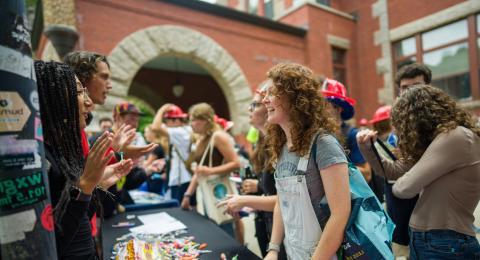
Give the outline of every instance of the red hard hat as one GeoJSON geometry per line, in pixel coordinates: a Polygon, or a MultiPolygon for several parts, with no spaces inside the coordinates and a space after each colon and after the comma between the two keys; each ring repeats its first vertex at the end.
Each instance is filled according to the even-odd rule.
{"type": "Polygon", "coordinates": [[[233,127],[234,123],[223,118],[219,117],[216,114],[214,117],[214,121],[219,125],[226,131],[227,131],[233,127]]]}
{"type": "Polygon", "coordinates": [[[381,121],[386,120],[390,118],[391,110],[391,106],[387,105],[388,106],[383,106],[377,109],[375,112],[372,120],[370,120],[370,123],[373,124],[381,121]]]}
{"type": "Polygon", "coordinates": [[[368,125],[368,120],[365,118],[361,118],[359,121],[359,125],[361,126],[365,126],[368,125]]]}
{"type": "Polygon", "coordinates": [[[321,90],[323,95],[326,99],[334,104],[343,108],[343,111],[341,112],[341,116],[343,120],[347,120],[353,117],[354,113],[354,106],[357,101],[347,96],[347,92],[345,86],[341,83],[335,80],[330,79],[326,78],[324,82],[321,90]]]}
{"type": "Polygon", "coordinates": [[[163,115],[163,118],[186,118],[188,115],[184,113],[182,109],[179,107],[175,105],[171,105],[163,115]]]}

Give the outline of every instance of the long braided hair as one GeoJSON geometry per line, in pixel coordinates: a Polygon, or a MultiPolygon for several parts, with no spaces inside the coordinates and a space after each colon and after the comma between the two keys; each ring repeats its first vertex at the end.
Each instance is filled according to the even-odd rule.
{"type": "Polygon", "coordinates": [[[79,111],[75,75],[72,69],[67,65],[56,62],[35,61],[35,69],[38,88],[44,139],[46,144],[51,147],[50,151],[56,164],[65,178],[65,184],[57,204],[54,209],[55,223],[60,223],[70,200],[70,190],[77,182],[83,171],[85,158],[83,156],[81,141],[81,131],[79,123],[79,111]]]}

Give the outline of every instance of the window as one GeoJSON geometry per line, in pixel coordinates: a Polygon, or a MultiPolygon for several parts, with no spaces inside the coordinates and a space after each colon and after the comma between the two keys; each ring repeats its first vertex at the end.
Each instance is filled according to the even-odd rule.
{"type": "Polygon", "coordinates": [[[249,0],[247,1],[248,5],[248,9],[247,7],[248,13],[253,14],[257,14],[258,12],[258,10],[259,0],[249,0]]]}
{"type": "Polygon", "coordinates": [[[330,0],[316,0],[316,3],[323,5],[330,6],[330,0]]]}
{"type": "MultiPolygon", "coordinates": [[[[393,53],[395,69],[397,70],[404,65],[418,61],[428,66],[432,71],[432,85],[440,88],[450,95],[459,100],[468,100],[472,98],[472,86],[471,72],[472,68],[469,57],[470,53],[469,38],[470,25],[468,18],[454,22],[432,30],[420,33],[409,38],[404,39],[393,44],[393,53]]],[[[480,48],[480,33],[478,26],[480,23],[480,15],[478,15],[476,20],[477,30],[477,46],[474,47],[480,48]]],[[[477,68],[477,64],[480,57],[478,57],[474,67],[477,68]]]]}
{"type": "Polygon", "coordinates": [[[332,47],[332,57],[333,71],[333,75],[334,79],[342,83],[346,86],[346,50],[344,49],[339,48],[335,47],[332,47]]]}
{"type": "Polygon", "coordinates": [[[264,16],[268,18],[273,19],[274,15],[273,2],[273,0],[265,0],[264,3],[264,16]]]}

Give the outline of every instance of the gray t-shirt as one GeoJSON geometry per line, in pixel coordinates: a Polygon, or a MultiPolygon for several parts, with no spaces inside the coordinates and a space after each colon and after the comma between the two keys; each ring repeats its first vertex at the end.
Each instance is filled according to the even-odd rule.
{"type": "MultiPolygon", "coordinates": [[[[335,137],[329,134],[325,134],[317,138],[316,156],[316,161],[317,165],[320,170],[327,168],[335,164],[344,163],[348,163],[344,150],[335,137]]],[[[275,173],[275,178],[283,178],[297,175],[297,167],[300,157],[296,153],[288,151],[286,143],[282,149],[281,154],[278,161],[277,166],[275,173]]]]}

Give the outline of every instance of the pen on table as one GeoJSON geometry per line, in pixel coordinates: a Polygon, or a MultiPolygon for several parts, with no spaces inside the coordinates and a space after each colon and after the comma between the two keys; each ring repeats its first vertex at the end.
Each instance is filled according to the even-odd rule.
{"type": "Polygon", "coordinates": [[[111,227],[130,227],[135,226],[135,223],[133,222],[120,222],[116,224],[111,225],[113,226],[111,227]]]}

